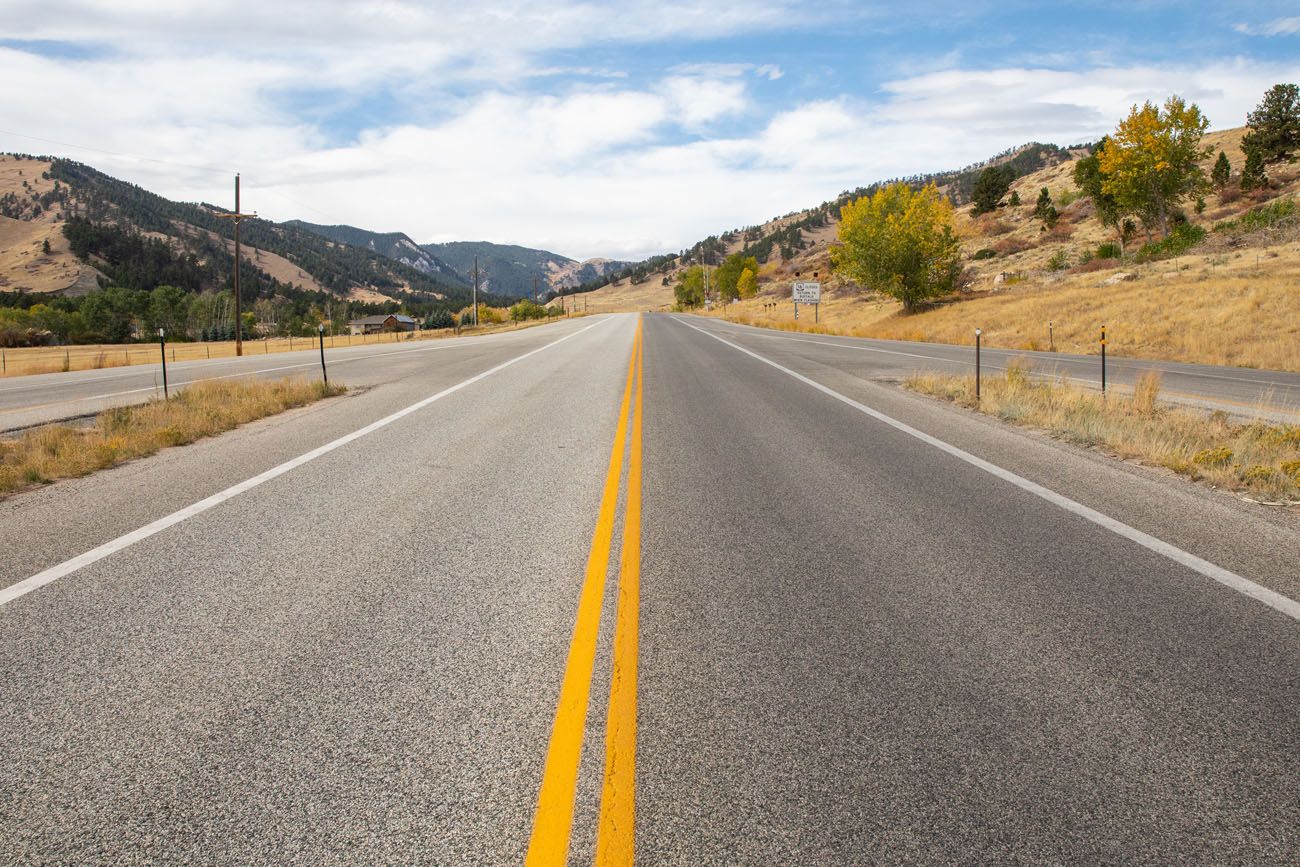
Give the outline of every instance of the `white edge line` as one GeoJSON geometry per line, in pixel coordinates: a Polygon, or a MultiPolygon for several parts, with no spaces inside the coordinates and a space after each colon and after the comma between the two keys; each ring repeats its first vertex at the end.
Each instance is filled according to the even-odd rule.
{"type": "Polygon", "coordinates": [[[679,322],[762,362],[873,418],[1068,511],[1256,600],[1300,622],[1300,602],[1283,595],[1113,518],[886,415],[761,355],[697,326],[674,317],[679,322]]]}
{"type": "MultiPolygon", "coordinates": [[[[21,388],[0,389],[0,396],[20,391],[69,386],[73,387],[114,378],[142,376],[150,372],[154,374],[156,384],[152,386],[53,401],[43,404],[0,410],[0,415],[63,404],[107,399],[113,397],[144,392],[156,392],[162,389],[159,381],[160,367],[149,365],[130,365],[139,369],[112,376],[80,381],[25,386],[21,388]]],[[[430,346],[419,346],[331,359],[329,363],[335,365],[370,359],[432,351],[453,349],[481,345],[476,342],[455,344],[440,343],[430,346]]],[[[171,386],[177,389],[202,382],[261,375],[265,373],[308,367],[320,367],[318,360],[266,368],[259,368],[216,376],[205,376],[175,381],[171,386]]],[[[180,364],[191,364],[180,372],[187,372],[197,369],[194,365],[208,364],[204,359],[180,364]]],[[[217,361],[221,365],[241,363],[241,359],[234,358],[217,361]]],[[[478,338],[496,335],[473,335],[478,338]]],[[[360,347],[342,347],[343,350],[360,347]]]]}
{"type": "Polygon", "coordinates": [[[1,606],[199,514],[388,425],[441,399],[536,354],[544,351],[597,326],[616,319],[612,317],[595,322],[579,330],[488,369],[361,428],[159,519],[75,557],[51,567],[0,590],[1,606]]]}
{"type": "MultiPolygon", "coordinates": [[[[1188,368],[1195,366],[1190,363],[1112,356],[1110,363],[1116,370],[1151,371],[1180,376],[1195,377],[1266,386],[1289,391],[1297,387],[1294,383],[1205,372],[1188,368]],[[1179,366],[1177,368],[1161,367],[1162,364],[1179,366]]],[[[1040,350],[1021,350],[984,347],[984,353],[1013,358],[1026,358],[1034,361],[1062,363],[1092,361],[1096,363],[1099,357],[1066,353],[1054,357],[1040,350]]],[[[772,333],[763,336],[856,350],[877,352],[938,361],[961,363],[959,359],[952,359],[939,355],[924,355],[861,345],[828,342],[772,333]]],[[[721,324],[746,332],[775,332],[762,326],[747,325],[723,320],[721,324]]],[[[974,347],[960,344],[944,344],[953,348],[973,351],[974,347]]],[[[844,337],[840,339],[886,341],[886,338],[863,338],[844,337]]],[[[1272,371],[1288,375],[1289,371],[1272,371]]]]}

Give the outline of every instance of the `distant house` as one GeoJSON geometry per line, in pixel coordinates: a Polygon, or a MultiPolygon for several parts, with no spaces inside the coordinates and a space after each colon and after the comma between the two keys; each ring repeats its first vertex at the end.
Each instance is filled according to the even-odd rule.
{"type": "Polygon", "coordinates": [[[354,335],[368,334],[382,332],[414,331],[416,327],[416,320],[409,316],[398,314],[390,314],[386,315],[377,315],[349,321],[349,332],[354,335]]]}

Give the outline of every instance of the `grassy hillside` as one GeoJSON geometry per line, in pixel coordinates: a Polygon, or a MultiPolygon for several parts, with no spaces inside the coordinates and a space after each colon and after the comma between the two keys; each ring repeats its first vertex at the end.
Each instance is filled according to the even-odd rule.
{"type": "MultiPolygon", "coordinates": [[[[81,294],[95,287],[96,271],[121,283],[123,266],[97,250],[78,259],[71,254],[63,227],[79,218],[97,226],[116,226],[143,239],[163,242],[177,257],[194,259],[201,267],[194,270],[195,282],[181,286],[195,292],[229,286],[234,265],[231,221],[218,217],[221,207],[175,202],[71,160],[6,156],[0,159],[0,277],[4,291],[81,294]]],[[[469,297],[462,282],[453,275],[429,274],[366,249],[338,244],[304,229],[251,219],[241,225],[242,255],[241,284],[251,299],[297,292],[324,292],[337,298],[396,299],[411,295],[461,304],[469,297]]]]}
{"type": "MultiPolygon", "coordinates": [[[[1100,326],[1108,326],[1111,352],[1134,356],[1300,370],[1300,220],[1300,166],[1269,166],[1272,188],[1243,196],[1234,184],[1223,197],[1209,194],[1203,214],[1188,208],[1188,221],[1207,230],[1205,239],[1179,257],[1153,258],[1134,255],[1146,238],[1140,234],[1124,259],[1096,259],[1097,246],[1115,239],[1093,214],[1091,202],[1078,196],[1073,181],[1073,159],[1086,151],[1053,151],[1045,164],[1012,183],[1022,204],[976,218],[965,203],[955,210],[965,269],[963,290],[920,313],[906,316],[896,302],[830,274],[829,249],[837,237],[837,212],[827,213],[824,224],[802,228],[792,256],[769,255],[761,268],[759,297],[730,305],[725,316],[780,329],[970,344],[976,327],[982,328],[988,345],[1096,353],[1100,326]],[[815,272],[823,283],[825,300],[817,326],[807,314],[796,323],[788,296],[796,272],[806,279],[815,272]],[[1046,186],[1062,216],[1049,232],[1033,217],[1034,201],[1046,186]]],[[[637,285],[625,280],[591,293],[591,309],[670,308],[674,300],[662,277],[673,280],[684,264],[676,259],[665,272],[637,285]]],[[[1243,128],[1208,134],[1205,143],[1227,154],[1236,173],[1245,161],[1239,149],[1243,128]]],[[[746,248],[745,238],[722,236],[715,257],[746,248]]],[[[816,211],[783,217],[788,227],[816,211]]],[[[782,232],[781,221],[765,225],[782,232]]]]}

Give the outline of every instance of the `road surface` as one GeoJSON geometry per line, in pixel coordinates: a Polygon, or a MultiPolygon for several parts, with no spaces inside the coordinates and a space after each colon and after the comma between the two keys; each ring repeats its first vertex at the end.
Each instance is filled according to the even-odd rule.
{"type": "Polygon", "coordinates": [[[725,864],[922,863],[1297,863],[1300,852],[1300,529],[1296,513],[1265,509],[900,391],[869,369],[872,356],[693,317],[621,315],[574,320],[393,358],[368,387],[195,444],[0,502],[0,737],[0,861],[7,863],[558,863],[725,864]]]}
{"type": "MultiPolygon", "coordinates": [[[[1230,413],[1241,418],[1261,417],[1276,421],[1300,423],[1300,373],[1124,358],[1112,354],[1108,361],[1107,385],[1128,391],[1139,377],[1154,370],[1162,375],[1162,399],[1230,413]]],[[[141,365],[123,368],[37,375],[0,381],[0,432],[95,412],[111,406],[142,402],[162,394],[161,365],[141,365]]],[[[824,347],[823,355],[846,354],[836,364],[852,363],[856,370],[875,378],[903,378],[919,370],[964,373],[973,371],[973,348],[950,345],[783,333],[716,321],[712,327],[739,333],[761,334],[769,341],[824,347]]],[[[426,361],[422,356],[456,351],[497,337],[479,336],[458,339],[326,349],[327,361],[336,374],[355,384],[370,385],[385,382],[393,365],[426,361]]],[[[178,388],[203,379],[248,376],[319,376],[320,360],[316,349],[259,356],[253,344],[245,357],[168,364],[169,387],[178,388]]],[[[1013,358],[1028,362],[1032,371],[1044,377],[1067,377],[1071,382],[1087,387],[1100,388],[1100,358],[1095,356],[985,348],[983,366],[990,375],[999,375],[1013,358]]]]}

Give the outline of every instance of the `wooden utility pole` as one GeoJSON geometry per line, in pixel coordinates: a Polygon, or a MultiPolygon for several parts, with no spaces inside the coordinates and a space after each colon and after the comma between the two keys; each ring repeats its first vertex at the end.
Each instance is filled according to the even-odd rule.
{"type": "Polygon", "coordinates": [[[473,323],[476,328],[479,323],[477,304],[477,294],[479,282],[479,270],[478,257],[475,255],[474,264],[473,294],[472,298],[473,310],[473,323]]]}
{"type": "Polygon", "coordinates": [[[232,219],[234,223],[234,255],[233,288],[235,304],[235,324],[236,356],[242,356],[242,312],[240,286],[240,222],[244,219],[257,218],[256,212],[245,214],[240,211],[240,177],[237,172],[235,179],[235,208],[233,213],[218,213],[218,217],[232,219]]]}

